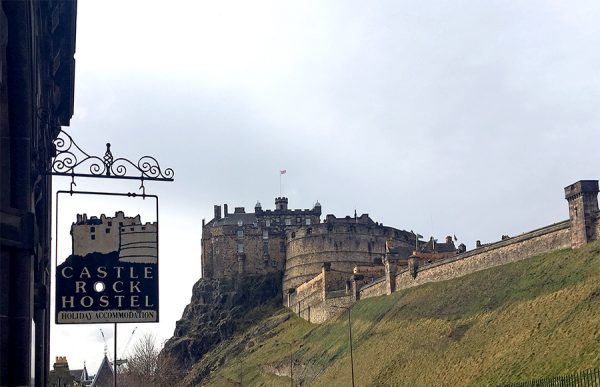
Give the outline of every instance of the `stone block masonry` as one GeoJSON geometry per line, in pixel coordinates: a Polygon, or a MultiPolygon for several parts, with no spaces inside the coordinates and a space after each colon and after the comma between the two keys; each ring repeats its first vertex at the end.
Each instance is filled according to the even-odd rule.
{"type": "Polygon", "coordinates": [[[420,285],[426,283],[448,280],[493,267],[525,259],[537,255],[557,250],[571,247],[570,222],[565,221],[553,225],[529,232],[516,237],[503,240],[459,255],[455,257],[433,263],[418,269],[415,276],[408,270],[403,270],[395,276],[395,289],[400,290],[420,285]]]}
{"type": "Polygon", "coordinates": [[[317,275],[321,270],[322,264],[329,261],[332,270],[351,273],[356,266],[370,266],[381,260],[386,251],[386,241],[393,241],[395,245],[405,247],[409,249],[414,245],[414,236],[408,232],[381,225],[372,221],[367,214],[354,218],[337,218],[329,214],[324,222],[310,227],[304,227],[294,232],[288,233],[287,240],[286,261],[284,275],[284,289],[293,289],[317,275]]]}
{"type": "MultiPolygon", "coordinates": [[[[576,248],[597,238],[600,233],[600,211],[597,206],[598,182],[586,180],[575,183],[565,188],[565,196],[569,204],[569,220],[564,221],[534,230],[511,238],[503,236],[501,241],[484,245],[478,244],[476,249],[430,263],[421,262],[420,266],[409,257],[408,267],[399,268],[396,262],[384,261],[385,271],[381,277],[368,281],[362,276],[353,274],[348,277],[350,292],[346,291],[347,302],[388,294],[392,292],[428,283],[449,280],[490,268],[526,259],[533,256],[567,248],[576,248]]],[[[340,309],[327,304],[326,300],[335,300],[334,292],[324,288],[323,299],[305,297],[303,308],[300,303],[297,312],[299,316],[313,322],[319,322],[341,313],[340,309]]],[[[374,267],[368,270],[376,272],[378,268],[374,267]]],[[[326,287],[324,280],[320,285],[326,287]]],[[[347,256],[348,252],[342,254],[347,256]]]]}
{"type": "Polygon", "coordinates": [[[319,323],[341,313],[343,308],[360,299],[383,295],[431,282],[445,281],[479,271],[565,248],[576,248],[597,239],[600,234],[600,211],[598,205],[598,180],[583,180],[567,186],[564,191],[569,207],[569,220],[554,224],[513,237],[503,236],[499,242],[481,245],[478,241],[476,249],[465,252],[465,245],[455,248],[450,236],[445,243],[438,243],[432,238],[428,243],[415,239],[417,234],[381,225],[365,215],[340,218],[329,215],[320,223],[321,207],[318,201],[311,210],[287,210],[287,198],[276,198],[276,210],[265,210],[257,203],[254,213],[246,214],[243,208],[236,208],[234,214],[229,214],[226,205],[223,218],[220,206],[215,206],[215,218],[203,226],[202,249],[202,275],[209,278],[242,278],[248,275],[275,272],[283,274],[282,287],[282,302],[301,317],[311,322],[319,323]]]}

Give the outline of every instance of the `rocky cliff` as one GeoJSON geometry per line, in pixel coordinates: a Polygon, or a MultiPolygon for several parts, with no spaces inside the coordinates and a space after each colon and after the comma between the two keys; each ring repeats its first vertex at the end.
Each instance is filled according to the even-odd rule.
{"type": "Polygon", "coordinates": [[[262,318],[265,310],[271,310],[280,307],[281,291],[281,276],[278,272],[265,275],[248,276],[240,279],[201,279],[194,285],[191,301],[184,310],[182,318],[177,322],[174,335],[165,345],[162,354],[172,359],[179,367],[181,371],[186,372],[214,347],[234,334],[247,328],[262,318]]]}

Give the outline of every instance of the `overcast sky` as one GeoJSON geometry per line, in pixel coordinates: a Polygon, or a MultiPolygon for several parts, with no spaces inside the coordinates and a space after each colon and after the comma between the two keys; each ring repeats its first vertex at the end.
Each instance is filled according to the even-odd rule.
{"type": "MultiPolygon", "coordinates": [[[[191,295],[192,284],[200,277],[201,218],[211,219],[214,203],[253,208],[258,199],[268,209],[279,194],[279,169],[287,169],[282,188],[291,208],[311,208],[318,199],[325,212],[341,216],[366,213],[383,224],[438,238],[453,234],[471,250],[477,241],[491,242],[568,218],[563,187],[581,179],[598,179],[600,110],[600,2],[596,1],[312,1],[78,1],[75,100],[75,113],[69,131],[88,153],[103,154],[105,142],[111,142],[114,155],[136,159],[148,153],[175,170],[175,183],[147,183],[147,192],[160,195],[160,246],[161,324],[140,324],[136,336],[153,331],[161,342],[170,337],[191,295]]],[[[112,339],[111,326],[53,326],[52,356],[67,355],[71,368],[81,368],[85,359],[90,372],[95,372],[104,353],[99,327],[112,339]]],[[[59,262],[70,252],[69,226],[77,212],[107,212],[126,209],[131,217],[138,209],[129,202],[86,201],[65,197],[59,203],[67,209],[59,215],[59,262]]],[[[80,180],[77,188],[136,191],[136,182],[115,185],[80,180]]],[[[135,324],[121,324],[118,345],[123,348],[135,324]]],[[[56,179],[54,188],[69,189],[66,181],[56,179]]],[[[155,215],[140,208],[144,219],[155,215]]]]}

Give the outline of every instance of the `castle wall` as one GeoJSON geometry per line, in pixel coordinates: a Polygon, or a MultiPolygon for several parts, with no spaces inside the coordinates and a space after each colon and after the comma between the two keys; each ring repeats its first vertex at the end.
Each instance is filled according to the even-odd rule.
{"type": "Polygon", "coordinates": [[[349,278],[350,274],[346,272],[340,272],[332,270],[323,267],[321,273],[296,288],[294,292],[287,294],[287,301],[284,299],[284,304],[294,311],[298,316],[310,322],[317,323],[321,323],[334,316],[339,314],[343,311],[342,307],[346,307],[352,304],[355,300],[348,286],[349,278]]]}
{"type": "Polygon", "coordinates": [[[359,291],[359,299],[364,299],[378,296],[387,294],[386,287],[386,278],[382,277],[368,284],[363,286],[359,291]]]}
{"type": "Polygon", "coordinates": [[[287,198],[276,198],[276,210],[263,210],[259,202],[255,205],[255,213],[246,213],[244,207],[236,207],[233,213],[228,213],[228,206],[224,205],[224,213],[221,217],[221,206],[215,206],[215,217],[207,224],[203,222],[201,262],[202,266],[202,276],[206,278],[231,278],[239,275],[250,274],[264,274],[276,271],[283,271],[286,251],[286,232],[292,232],[302,226],[310,226],[320,223],[321,206],[317,203],[313,209],[287,209],[287,198]]]}
{"type": "Polygon", "coordinates": [[[304,284],[302,288],[298,288],[295,293],[291,294],[288,306],[298,314],[302,318],[308,321],[312,321],[312,312],[316,311],[315,306],[321,304],[325,298],[324,293],[324,278],[322,274],[320,274],[310,281],[304,284]]]}
{"type": "MultiPolygon", "coordinates": [[[[368,278],[362,276],[358,279],[353,279],[353,289],[343,291],[342,287],[352,276],[349,272],[323,269],[321,273],[298,287],[289,307],[302,318],[314,323],[321,323],[341,313],[339,307],[352,305],[358,299],[363,299],[389,294],[390,285],[389,280],[394,281],[393,287],[396,291],[432,282],[444,281],[489,268],[525,259],[540,254],[571,247],[570,221],[565,221],[507,239],[449,258],[417,268],[416,277],[406,268],[400,270],[396,275],[368,278]]],[[[379,270],[367,269],[366,274],[373,270],[373,275],[379,274],[379,270]]]]}
{"type": "Polygon", "coordinates": [[[281,248],[286,241],[277,234],[269,233],[267,239],[263,233],[264,229],[254,224],[240,226],[234,225],[213,226],[204,227],[202,239],[202,264],[203,276],[209,278],[230,278],[243,274],[263,274],[283,270],[285,250],[281,248]],[[244,245],[240,253],[239,244],[244,245]],[[242,231],[242,236],[238,236],[238,231],[242,231]]]}
{"type": "Polygon", "coordinates": [[[302,308],[298,314],[298,316],[312,323],[316,323],[318,324],[323,323],[345,312],[346,308],[351,307],[355,301],[352,296],[347,295],[344,296],[326,299],[314,304],[302,308]]]}
{"type": "Polygon", "coordinates": [[[385,253],[385,243],[387,239],[393,239],[395,243],[401,245],[412,246],[412,235],[406,232],[374,224],[367,224],[355,223],[355,220],[350,219],[346,222],[337,220],[336,223],[323,223],[310,227],[304,227],[292,233],[288,233],[287,246],[287,254],[283,284],[284,289],[295,288],[317,275],[325,262],[330,262],[332,270],[347,273],[349,278],[355,266],[366,265],[372,265],[377,259],[381,260],[385,253]]]}
{"type": "Polygon", "coordinates": [[[478,271],[528,258],[537,255],[557,250],[571,247],[570,222],[566,221],[536,230],[464,253],[457,256],[436,262],[419,268],[414,279],[409,270],[405,269],[399,272],[395,277],[396,290],[404,289],[431,282],[437,282],[455,278],[478,271]]]}

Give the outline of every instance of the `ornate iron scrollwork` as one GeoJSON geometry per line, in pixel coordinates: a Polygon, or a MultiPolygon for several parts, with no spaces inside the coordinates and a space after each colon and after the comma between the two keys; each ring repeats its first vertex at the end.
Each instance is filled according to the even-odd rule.
{"type": "Polygon", "coordinates": [[[56,148],[56,154],[51,164],[49,174],[63,176],[126,179],[142,180],[142,186],[144,180],[155,181],[173,181],[174,173],[173,169],[169,168],[162,170],[156,158],[149,156],[143,156],[135,163],[125,158],[114,158],[110,148],[112,144],[106,143],[106,151],[103,157],[91,155],[84,151],[76,144],[71,136],[65,132],[61,130],[58,136],[54,141],[54,145],[56,148]]]}

